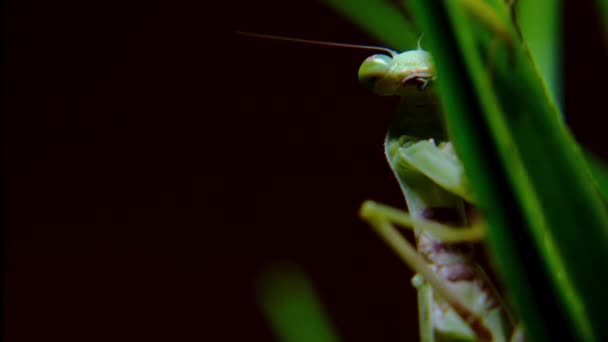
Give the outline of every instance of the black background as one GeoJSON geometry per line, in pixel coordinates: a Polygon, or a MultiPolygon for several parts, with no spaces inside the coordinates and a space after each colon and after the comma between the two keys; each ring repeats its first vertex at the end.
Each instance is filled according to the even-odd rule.
{"type": "MultiPolygon", "coordinates": [[[[350,23],[318,3],[281,1],[213,3],[200,2],[44,1],[6,1],[4,9],[3,117],[4,169],[4,336],[5,341],[208,340],[272,340],[272,335],[257,307],[253,283],[265,266],[281,260],[293,261],[308,274],[343,339],[351,341],[414,340],[417,332],[415,293],[409,284],[411,274],[355,215],[361,202],[369,198],[402,207],[402,198],[383,158],[383,138],[397,100],[378,98],[358,86],[355,73],[368,52],[242,38],[231,33],[236,29],[331,41],[378,44],[350,23]]],[[[566,2],[566,119],[580,142],[608,160],[604,135],[606,51],[591,4],[566,2]]]]}

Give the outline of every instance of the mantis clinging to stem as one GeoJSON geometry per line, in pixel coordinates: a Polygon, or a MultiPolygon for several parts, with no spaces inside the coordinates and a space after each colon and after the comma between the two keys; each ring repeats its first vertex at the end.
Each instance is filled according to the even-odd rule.
{"type": "Polygon", "coordinates": [[[402,104],[388,132],[385,143],[385,153],[404,194],[410,214],[368,201],[362,205],[361,214],[406,263],[418,273],[413,282],[418,289],[421,341],[450,340],[500,341],[508,339],[512,332],[512,324],[499,298],[478,266],[473,263],[469,243],[480,239],[483,234],[481,223],[473,222],[471,228],[454,228],[467,223],[463,201],[472,201],[472,196],[468,188],[462,167],[443,129],[438,96],[432,87],[436,76],[431,54],[419,48],[390,56],[374,55],[364,61],[359,72],[360,82],[381,95],[397,95],[403,98],[402,104]],[[393,223],[405,227],[413,227],[416,235],[417,251],[395,230],[393,223]]]}
{"type": "Polygon", "coordinates": [[[473,197],[467,185],[463,169],[443,127],[440,100],[434,86],[437,77],[432,56],[418,44],[419,48],[399,54],[389,49],[338,43],[331,43],[242,32],[237,33],[254,37],[335,46],[381,50],[388,55],[373,55],[365,60],[358,71],[361,84],[380,95],[398,96],[402,98],[401,105],[386,137],[385,152],[390,165],[398,180],[405,196],[409,213],[368,201],[362,205],[360,214],[418,275],[412,280],[418,292],[421,341],[454,341],[458,340],[505,341],[512,335],[513,323],[497,293],[479,266],[474,263],[470,243],[480,241],[484,235],[483,224],[466,218],[464,201],[473,202],[473,197]],[[418,248],[412,247],[395,228],[395,224],[403,227],[414,228],[418,248]]]}
{"type": "Polygon", "coordinates": [[[465,243],[477,240],[483,235],[480,223],[473,223],[473,228],[463,229],[452,228],[447,225],[462,225],[467,222],[463,200],[471,201],[473,197],[468,189],[463,169],[443,129],[438,96],[433,89],[436,73],[431,55],[419,48],[399,54],[393,52],[390,57],[385,55],[374,55],[364,61],[359,71],[360,82],[380,95],[400,95],[403,100],[397,115],[389,129],[385,143],[386,156],[406,198],[409,214],[369,201],[364,203],[361,209],[361,216],[371,224],[379,234],[424,280],[416,276],[414,283],[418,290],[421,339],[424,341],[474,339],[485,341],[501,341],[511,335],[511,328],[505,309],[487,279],[472,260],[470,247],[465,243]],[[416,234],[417,252],[396,231],[393,224],[414,228],[416,234]]]}

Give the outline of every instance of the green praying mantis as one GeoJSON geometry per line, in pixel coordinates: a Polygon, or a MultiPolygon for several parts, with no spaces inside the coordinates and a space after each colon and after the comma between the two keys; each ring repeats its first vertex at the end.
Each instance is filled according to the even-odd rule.
{"type": "Polygon", "coordinates": [[[466,217],[464,201],[475,202],[468,187],[463,168],[443,128],[439,98],[433,87],[436,77],[432,56],[419,48],[398,54],[389,50],[390,56],[374,55],[364,61],[359,71],[359,78],[362,84],[380,95],[394,95],[402,97],[402,103],[386,137],[385,144],[386,157],[401,187],[409,209],[409,213],[369,201],[362,204],[360,216],[370,223],[391,248],[417,273],[412,281],[418,292],[420,333],[422,341],[504,341],[513,336],[514,322],[501,299],[479,266],[474,263],[470,244],[483,238],[483,225],[466,217]],[[412,247],[396,230],[395,225],[414,229],[417,248],[412,247]]]}
{"type": "Polygon", "coordinates": [[[359,70],[359,81],[365,87],[382,96],[399,96],[402,100],[385,139],[385,155],[404,195],[409,212],[404,211],[371,201],[363,202],[359,214],[416,274],[412,282],[418,293],[420,340],[424,342],[439,341],[503,341],[523,339],[523,331],[515,322],[506,305],[482,269],[474,260],[472,245],[484,239],[485,230],[481,220],[467,216],[466,203],[475,205],[475,200],[467,183],[463,167],[450,142],[444,127],[441,100],[435,86],[439,79],[430,53],[421,48],[419,40],[417,49],[398,53],[389,49],[349,44],[323,42],[243,32],[236,33],[261,38],[344,47],[382,50],[385,54],[372,55],[364,61],[359,70]],[[416,247],[412,246],[395,227],[412,228],[416,238],[416,247]]]}
{"type": "Polygon", "coordinates": [[[474,261],[472,244],[481,241],[484,236],[483,223],[466,216],[465,202],[475,203],[464,174],[464,169],[449,141],[443,125],[440,99],[435,87],[437,76],[431,54],[421,48],[400,53],[383,48],[337,43],[333,43],[242,32],[236,33],[261,38],[335,46],[381,50],[388,55],[377,54],[365,59],[359,70],[359,79],[362,85],[383,96],[400,96],[402,100],[396,116],[388,131],[385,142],[385,154],[404,194],[409,212],[368,201],[362,204],[360,214],[416,274],[412,281],[417,290],[421,341],[506,341],[522,335],[500,296],[483,271],[474,261]],[[394,226],[413,228],[416,238],[415,249],[394,226]]]}

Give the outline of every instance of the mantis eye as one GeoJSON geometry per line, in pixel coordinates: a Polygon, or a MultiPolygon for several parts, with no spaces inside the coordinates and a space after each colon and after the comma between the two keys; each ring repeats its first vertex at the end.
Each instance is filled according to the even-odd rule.
{"type": "Polygon", "coordinates": [[[358,76],[360,82],[366,89],[374,90],[376,85],[378,81],[385,77],[390,70],[392,62],[392,57],[385,55],[377,54],[369,57],[362,63],[359,69],[358,76]]]}

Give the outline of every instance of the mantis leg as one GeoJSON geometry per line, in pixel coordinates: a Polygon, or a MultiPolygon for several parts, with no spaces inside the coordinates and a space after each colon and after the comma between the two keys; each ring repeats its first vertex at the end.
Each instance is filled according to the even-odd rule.
{"type": "Polygon", "coordinates": [[[360,212],[360,216],[369,221],[370,218],[376,218],[384,220],[403,228],[413,229],[415,224],[418,228],[438,239],[447,242],[455,243],[460,242],[474,242],[482,240],[485,235],[485,231],[484,226],[480,223],[476,223],[472,226],[468,228],[456,227],[439,223],[434,221],[422,219],[415,219],[407,212],[388,206],[377,203],[373,201],[367,201],[363,203],[360,212]]]}
{"type": "MultiPolygon", "coordinates": [[[[486,325],[484,318],[476,312],[476,310],[470,306],[448,285],[446,281],[438,276],[429,266],[426,261],[407,240],[402,237],[393,224],[394,221],[401,225],[406,224],[409,218],[405,212],[399,213],[395,209],[387,210],[387,207],[378,205],[372,202],[368,201],[362,207],[360,214],[376,231],[385,241],[399,256],[402,260],[424,278],[436,294],[443,298],[470,329],[480,341],[491,341],[493,335],[490,329],[486,325]]],[[[451,230],[447,226],[442,229],[451,230]]]]}
{"type": "Polygon", "coordinates": [[[386,156],[405,196],[409,213],[367,201],[362,207],[361,214],[401,258],[408,265],[419,274],[412,280],[418,292],[419,321],[422,341],[467,341],[482,340],[505,341],[511,330],[499,301],[473,259],[471,242],[484,238],[483,225],[475,223],[470,224],[465,213],[463,199],[473,200],[473,196],[468,187],[462,166],[454,151],[449,143],[436,144],[433,139],[424,140],[399,132],[397,128],[389,132],[385,144],[386,156]],[[413,247],[396,230],[395,225],[415,229],[417,249],[413,247]]]}
{"type": "MultiPolygon", "coordinates": [[[[361,207],[360,216],[368,222],[382,238],[397,254],[405,263],[417,273],[413,280],[414,285],[418,290],[421,313],[421,317],[431,317],[433,310],[429,305],[435,295],[441,297],[469,328],[464,331],[455,320],[449,318],[450,312],[443,316],[441,325],[446,332],[445,326],[451,326],[449,336],[461,341],[457,336],[464,337],[471,333],[480,341],[505,341],[507,326],[503,319],[503,310],[499,307],[494,307],[488,310],[485,302],[480,308],[481,301],[471,301],[466,291],[464,292],[438,275],[433,267],[398,231],[396,226],[412,228],[415,222],[416,228],[427,234],[444,237],[452,243],[477,241],[484,237],[484,231],[482,225],[464,229],[425,220],[415,219],[406,212],[367,200],[361,207]]],[[[438,322],[428,322],[428,331],[421,331],[422,341],[435,341],[434,327],[438,322]]]]}
{"type": "Polygon", "coordinates": [[[401,164],[403,167],[416,170],[433,181],[436,185],[470,202],[473,202],[473,197],[465,176],[463,166],[453,148],[451,143],[441,143],[438,147],[433,140],[424,140],[413,143],[408,143],[408,137],[403,137],[393,148],[397,148],[393,155],[393,159],[397,164],[401,164]]]}

